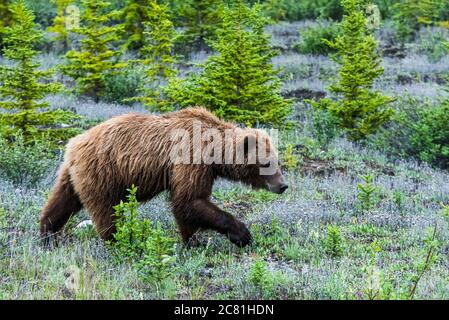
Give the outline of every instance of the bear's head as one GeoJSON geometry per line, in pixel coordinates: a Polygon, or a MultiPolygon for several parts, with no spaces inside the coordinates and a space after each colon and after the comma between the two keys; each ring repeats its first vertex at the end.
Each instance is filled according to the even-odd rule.
{"type": "Polygon", "coordinates": [[[237,132],[234,142],[233,164],[225,164],[222,168],[223,176],[233,180],[237,180],[250,185],[254,188],[259,189],[265,189],[274,193],[282,194],[288,187],[287,182],[281,171],[280,164],[278,157],[277,151],[269,136],[265,131],[257,129],[242,129],[237,132]]]}

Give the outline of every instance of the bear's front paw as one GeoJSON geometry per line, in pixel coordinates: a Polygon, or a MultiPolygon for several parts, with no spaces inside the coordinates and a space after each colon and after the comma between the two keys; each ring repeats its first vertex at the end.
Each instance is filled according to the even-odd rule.
{"type": "Polygon", "coordinates": [[[236,225],[231,232],[229,232],[228,236],[231,242],[238,246],[242,248],[252,243],[252,237],[250,232],[246,226],[242,223],[238,221],[236,221],[236,225]]]}

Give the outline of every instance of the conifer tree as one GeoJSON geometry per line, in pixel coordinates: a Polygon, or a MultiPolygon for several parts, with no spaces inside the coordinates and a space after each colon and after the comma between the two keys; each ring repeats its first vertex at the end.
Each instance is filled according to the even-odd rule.
{"type": "Polygon", "coordinates": [[[208,49],[207,40],[215,38],[215,34],[221,23],[221,12],[223,9],[223,0],[185,0],[180,3],[176,10],[180,18],[180,25],[185,29],[182,35],[181,39],[183,43],[192,47],[198,50],[203,50],[208,49]]]}
{"type": "Polygon", "coordinates": [[[36,27],[33,13],[26,8],[24,0],[19,0],[10,7],[14,20],[11,26],[5,28],[4,33],[5,48],[3,50],[4,57],[10,61],[11,65],[0,65],[0,107],[8,111],[0,114],[0,130],[2,134],[9,136],[21,131],[26,141],[41,137],[43,132],[56,139],[66,136],[67,130],[48,129],[56,124],[71,120],[74,115],[63,111],[48,110],[48,103],[42,100],[49,94],[57,93],[61,88],[61,84],[50,81],[54,70],[39,71],[40,64],[35,61],[38,52],[33,48],[43,35],[36,27]]]}
{"type": "Polygon", "coordinates": [[[348,131],[349,138],[353,140],[359,140],[372,133],[381,126],[384,122],[388,121],[393,113],[392,109],[387,105],[393,100],[372,89],[375,79],[382,75],[384,71],[380,65],[382,60],[377,52],[377,46],[375,38],[369,33],[366,18],[360,4],[360,0],[343,0],[345,13],[341,25],[341,33],[334,42],[326,41],[328,45],[337,50],[337,54],[332,58],[340,65],[339,82],[329,87],[330,92],[336,96],[336,101],[326,98],[311,104],[317,108],[327,110],[338,120],[340,126],[348,131]]]}
{"type": "Polygon", "coordinates": [[[56,6],[57,14],[53,21],[53,25],[47,29],[56,35],[54,39],[62,44],[62,48],[65,53],[69,47],[69,31],[66,27],[66,10],[69,5],[73,4],[75,0],[51,0],[56,6]]]}
{"type": "Polygon", "coordinates": [[[277,125],[282,125],[291,111],[291,102],[283,98],[280,94],[281,83],[277,75],[278,71],[273,69],[271,59],[275,53],[270,46],[268,37],[263,31],[267,21],[260,16],[257,8],[249,9],[242,0],[237,0],[234,5],[224,10],[223,23],[217,34],[217,40],[212,43],[212,47],[217,53],[209,58],[205,64],[203,72],[198,76],[191,76],[186,80],[172,80],[166,91],[171,99],[182,107],[193,105],[203,105],[222,117],[250,125],[261,123],[269,123],[277,125]]]}
{"type": "Polygon", "coordinates": [[[80,50],[71,50],[65,55],[68,61],[67,65],[61,67],[62,72],[70,76],[75,79],[78,93],[84,94],[93,98],[97,103],[105,88],[105,82],[104,75],[107,73],[114,73],[121,68],[125,67],[127,63],[118,63],[116,60],[120,54],[120,50],[115,50],[112,46],[113,43],[119,40],[119,33],[122,29],[122,25],[109,25],[110,20],[118,14],[115,11],[107,13],[103,13],[108,7],[110,3],[100,0],[83,0],[84,11],[80,28],[72,31],[83,36],[80,50]]]}
{"type": "Polygon", "coordinates": [[[12,19],[12,14],[10,10],[9,9],[12,3],[12,0],[3,0],[0,4],[0,27],[4,27],[8,26],[12,19]]]}
{"type": "Polygon", "coordinates": [[[124,49],[133,50],[140,50],[144,45],[144,38],[145,24],[148,20],[150,16],[151,4],[150,5],[151,0],[127,0],[123,9],[120,14],[120,15],[123,20],[123,34],[125,41],[124,45],[124,49]]]}
{"type": "Polygon", "coordinates": [[[145,23],[144,40],[144,46],[140,51],[142,59],[140,62],[146,67],[147,83],[144,92],[143,103],[150,108],[156,108],[160,110],[166,110],[167,106],[167,101],[164,96],[163,92],[161,88],[168,80],[176,75],[176,70],[174,69],[175,59],[173,51],[174,42],[176,35],[173,24],[170,19],[169,10],[166,5],[158,4],[156,0],[148,0],[150,7],[148,19],[145,23]]]}
{"type": "Polygon", "coordinates": [[[11,23],[12,18],[12,14],[9,8],[12,2],[12,0],[4,0],[0,2],[0,47],[2,47],[2,41],[3,35],[2,37],[3,29],[6,27],[11,23]]]}

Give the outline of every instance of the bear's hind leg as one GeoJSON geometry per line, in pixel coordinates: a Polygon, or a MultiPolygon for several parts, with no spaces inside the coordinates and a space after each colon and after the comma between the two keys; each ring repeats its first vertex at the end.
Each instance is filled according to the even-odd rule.
{"type": "Polygon", "coordinates": [[[71,183],[69,174],[67,169],[65,168],[61,170],[61,171],[53,191],[41,213],[40,222],[40,231],[42,238],[43,236],[44,243],[48,243],[52,234],[56,233],[64,226],[71,216],[81,210],[83,206],[71,183]]]}
{"type": "Polygon", "coordinates": [[[101,238],[105,241],[113,240],[113,235],[116,230],[114,220],[114,213],[113,206],[117,203],[113,202],[101,200],[94,202],[89,202],[84,205],[91,214],[92,221],[95,226],[97,232],[101,238]],[[103,203],[104,205],[99,206],[98,203],[103,203]]]}

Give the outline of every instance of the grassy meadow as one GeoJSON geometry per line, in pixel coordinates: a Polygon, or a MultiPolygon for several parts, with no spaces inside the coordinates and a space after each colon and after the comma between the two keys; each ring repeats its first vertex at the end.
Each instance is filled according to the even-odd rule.
{"type": "MultiPolygon", "coordinates": [[[[279,137],[279,152],[289,184],[289,190],[281,195],[252,190],[246,186],[221,180],[214,185],[213,201],[248,225],[254,237],[254,245],[241,249],[231,244],[225,237],[213,232],[200,233],[200,246],[189,248],[183,246],[165,193],[138,208],[139,217],[159,221],[166,234],[175,239],[175,249],[168,276],[157,282],[144,280],[132,262],[118,261],[111,254],[111,249],[99,239],[93,227],[85,222],[90,217],[85,210],[72,217],[62,233],[60,244],[50,248],[42,247],[39,237],[39,214],[54,183],[63,154],[63,147],[51,157],[42,157],[39,153],[1,145],[0,163],[4,165],[0,170],[0,299],[449,299],[449,170],[424,162],[409,152],[408,127],[389,122],[363,142],[353,142],[334,130],[323,115],[312,108],[304,99],[318,99],[329,94],[328,87],[338,77],[338,65],[327,55],[299,53],[296,48],[306,30],[318,23],[310,19],[297,22],[280,22],[265,28],[278,52],[271,62],[279,69],[283,96],[293,99],[294,112],[290,118],[295,124],[294,128],[281,130],[279,137]]],[[[438,51],[439,39],[449,39],[449,30],[441,27],[422,28],[413,41],[400,48],[394,45],[394,29],[391,22],[385,21],[375,34],[384,56],[382,62],[385,72],[374,84],[374,88],[393,98],[392,107],[399,114],[412,116],[418,107],[430,108],[449,95],[443,88],[448,87],[449,55],[438,51]]],[[[97,103],[87,98],[64,92],[46,97],[51,108],[68,110],[82,117],[77,122],[83,130],[114,116],[131,112],[148,113],[140,102],[124,104],[106,98],[97,103]]],[[[205,61],[211,53],[199,51],[190,53],[178,68],[181,75],[195,70],[197,64],[205,61]]],[[[39,56],[44,70],[61,64],[61,56],[51,50],[39,56]]],[[[68,79],[56,72],[54,79],[69,83],[68,79]]]]}

